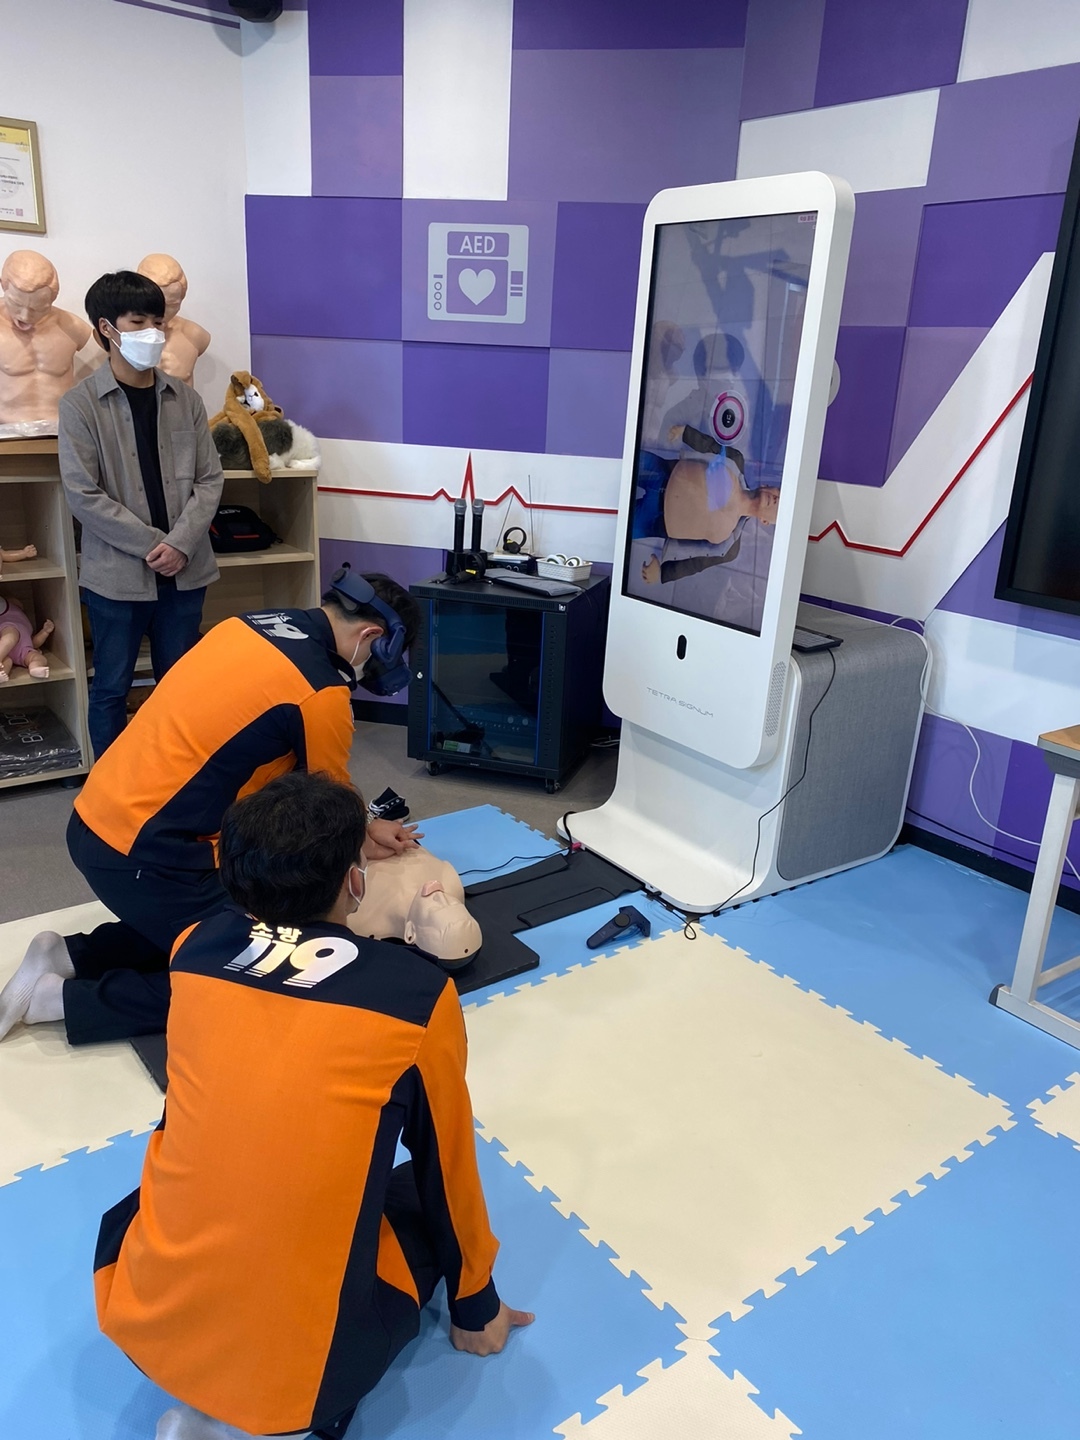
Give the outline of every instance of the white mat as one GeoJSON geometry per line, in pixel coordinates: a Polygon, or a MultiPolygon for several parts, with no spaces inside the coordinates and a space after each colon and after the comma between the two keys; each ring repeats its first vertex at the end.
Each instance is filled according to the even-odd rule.
{"type": "Polygon", "coordinates": [[[685,1317],[688,1337],[707,1340],[714,1317],[745,1315],[754,1292],[775,1293],[785,1270],[808,1270],[814,1250],[838,1248],[841,1231],[867,1229],[870,1211],[890,1211],[900,1190],[916,1195],[922,1176],[947,1174],[943,1162],[1013,1123],[1004,1103],[924,1059],[714,937],[672,933],[468,1010],[470,1089],[485,1138],[493,1138],[559,1198],[559,1210],[579,1216],[591,1241],[609,1244],[623,1273],[639,1272],[656,1304],[669,1303],[685,1317]]]}
{"type": "MultiPolygon", "coordinates": [[[[37,1165],[52,1166],[73,1150],[99,1148],[118,1133],[147,1130],[159,1121],[164,1099],[127,1042],[74,1048],[67,1044],[62,1023],[31,1026],[18,1025],[0,1044],[0,1185],[16,1180],[18,1172],[37,1165]]],[[[0,925],[0,985],[4,984],[19,963],[31,938],[42,929],[67,934],[81,932],[114,918],[98,901],[0,925]]]]}
{"type": "Polygon", "coordinates": [[[1028,1106],[1037,1125],[1050,1135],[1064,1137],[1073,1142],[1075,1148],[1080,1149],[1080,1072],[1075,1072],[1066,1078],[1064,1086],[1053,1086],[1048,1093],[1052,1098],[1048,1101],[1035,1100],[1028,1106]]]}
{"type": "Polygon", "coordinates": [[[706,1342],[689,1340],[679,1347],[685,1357],[664,1370],[658,1360],[639,1372],[648,1382],[626,1396],[621,1386],[598,1399],[608,1409],[585,1425],[578,1414],[555,1430],[567,1440],[788,1440],[802,1432],[778,1410],[771,1419],[750,1398],[758,1392],[737,1370],[730,1379],[708,1357],[717,1353],[706,1342]]]}

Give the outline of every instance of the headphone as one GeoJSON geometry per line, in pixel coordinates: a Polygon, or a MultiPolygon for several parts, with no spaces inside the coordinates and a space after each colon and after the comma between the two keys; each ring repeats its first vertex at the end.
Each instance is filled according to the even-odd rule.
{"type": "Polygon", "coordinates": [[[372,642],[370,659],[365,666],[358,683],[375,695],[390,696],[405,688],[412,679],[412,672],[402,658],[406,645],[406,627],[397,612],[378,598],[372,586],[360,575],[353,574],[349,563],[345,561],[331,577],[331,588],[353,604],[373,609],[386,621],[387,631],[372,642]]]}
{"type": "Polygon", "coordinates": [[[504,532],[501,547],[506,554],[520,554],[529,540],[526,531],[520,526],[514,526],[504,532]],[[514,535],[521,536],[520,540],[511,539],[514,535]]]}

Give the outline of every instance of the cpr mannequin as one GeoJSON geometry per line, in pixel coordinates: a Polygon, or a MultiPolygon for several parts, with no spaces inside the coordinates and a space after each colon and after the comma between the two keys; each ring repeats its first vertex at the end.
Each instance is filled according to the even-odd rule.
{"type": "Polygon", "coordinates": [[[10,253],[0,271],[0,439],[57,435],[59,399],[76,383],[75,358],[93,333],[86,321],[54,305],[60,284],[52,263],[44,256],[28,249],[10,253]]]}
{"type": "Polygon", "coordinates": [[[186,275],[178,261],[166,254],[154,253],[145,257],[138,266],[138,273],[158,284],[166,299],[165,324],[166,344],[158,366],[163,372],[192,386],[195,366],[198,359],[207,349],[211,339],[210,333],[201,326],[178,313],[187,295],[188,284],[186,275]]]}
{"type": "Polygon", "coordinates": [[[0,594],[0,685],[7,682],[14,666],[25,667],[33,679],[49,679],[49,664],[42,648],[54,629],[52,621],[47,621],[35,632],[25,612],[17,602],[0,594]]]}
{"type": "Polygon", "coordinates": [[[478,924],[465,907],[463,886],[453,867],[419,846],[400,854],[368,863],[363,896],[358,908],[347,922],[356,935],[382,939],[399,938],[440,962],[448,970],[462,967],[479,949],[483,938],[478,924]]]}

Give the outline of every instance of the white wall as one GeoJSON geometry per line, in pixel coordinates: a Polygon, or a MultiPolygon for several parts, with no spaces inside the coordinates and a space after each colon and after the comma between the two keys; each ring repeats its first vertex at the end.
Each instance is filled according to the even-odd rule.
{"type": "Polygon", "coordinates": [[[0,230],[0,259],[20,247],[41,251],[56,265],[61,283],[60,305],[82,316],[85,290],[105,270],[134,267],[150,251],[174,254],[189,275],[189,298],[182,312],[210,329],[214,340],[196,370],[197,386],[212,412],[219,409],[230,372],[250,365],[244,226],[245,150],[239,31],[110,0],[0,0],[0,113],[38,123],[48,232],[41,237],[0,230]]]}

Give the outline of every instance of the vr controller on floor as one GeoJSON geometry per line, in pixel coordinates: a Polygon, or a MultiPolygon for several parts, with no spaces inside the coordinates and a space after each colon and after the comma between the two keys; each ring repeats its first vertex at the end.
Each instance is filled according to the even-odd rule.
{"type": "Polygon", "coordinates": [[[456,583],[483,578],[489,558],[482,547],[482,528],[485,503],[482,499],[474,499],[472,503],[472,528],[470,549],[464,546],[465,519],[467,511],[467,502],[462,498],[454,502],[454,534],[453,547],[447,554],[445,567],[447,578],[456,583]]]}

